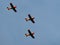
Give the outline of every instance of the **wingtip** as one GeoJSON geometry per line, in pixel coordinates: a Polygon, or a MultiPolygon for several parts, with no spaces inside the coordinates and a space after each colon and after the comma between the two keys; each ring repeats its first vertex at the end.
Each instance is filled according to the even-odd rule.
{"type": "Polygon", "coordinates": [[[12,4],[12,2],[9,3],[12,4]]]}
{"type": "Polygon", "coordinates": [[[30,31],[30,29],[27,30],[30,31]]]}
{"type": "Polygon", "coordinates": [[[36,37],[32,38],[35,39],[35,38],[36,37]]]}
{"type": "Polygon", "coordinates": [[[28,15],[30,15],[29,13],[28,15]]]}
{"type": "Polygon", "coordinates": [[[15,12],[17,12],[16,10],[15,12]]]}
{"type": "Polygon", "coordinates": [[[35,22],[36,21],[31,22],[34,24],[35,22]]]}

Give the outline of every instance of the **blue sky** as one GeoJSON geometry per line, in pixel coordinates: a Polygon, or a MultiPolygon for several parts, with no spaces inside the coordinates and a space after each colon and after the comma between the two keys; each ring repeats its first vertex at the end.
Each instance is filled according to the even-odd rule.
{"type": "Polygon", "coordinates": [[[0,0],[0,45],[60,45],[60,0],[0,0]],[[30,21],[26,22],[25,19],[29,13],[36,18],[34,19],[36,23],[34,24],[31,22],[30,21]],[[27,37],[23,34],[28,33],[27,30],[28,29],[30,28],[32,32],[36,32],[35,33],[34,37],[35,35],[35,39],[30,38],[32,37],[27,37]],[[16,14],[13,10],[9,10],[9,11],[5,8],[11,6],[8,4],[11,2],[18,7],[16,8],[17,12],[16,14]]]}

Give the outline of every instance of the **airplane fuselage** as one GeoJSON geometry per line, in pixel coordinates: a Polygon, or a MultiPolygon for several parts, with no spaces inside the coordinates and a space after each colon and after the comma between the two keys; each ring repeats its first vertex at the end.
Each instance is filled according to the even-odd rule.
{"type": "Polygon", "coordinates": [[[35,23],[33,19],[35,19],[31,17],[30,14],[28,15],[30,19],[33,23],[35,23]]]}

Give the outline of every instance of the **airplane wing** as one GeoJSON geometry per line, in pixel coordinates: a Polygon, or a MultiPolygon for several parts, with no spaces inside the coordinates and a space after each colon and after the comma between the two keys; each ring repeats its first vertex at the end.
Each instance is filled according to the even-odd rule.
{"type": "Polygon", "coordinates": [[[32,38],[35,38],[31,32],[32,31],[28,30],[29,33],[32,38]]]}
{"type": "Polygon", "coordinates": [[[10,3],[11,7],[14,11],[14,12],[18,12],[17,11],[14,7],[12,3],[10,3]]]}
{"type": "Polygon", "coordinates": [[[10,3],[10,6],[13,7],[13,5],[14,4],[10,3]]]}
{"type": "Polygon", "coordinates": [[[28,15],[29,17],[33,24],[34,23],[36,22],[33,20],[34,18],[33,19],[29,13],[28,15]]]}
{"type": "Polygon", "coordinates": [[[13,12],[17,12],[17,11],[15,8],[11,8],[15,11],[13,12]]]}
{"type": "Polygon", "coordinates": [[[32,23],[34,23],[36,22],[32,19],[31,18],[32,23]]]}
{"type": "Polygon", "coordinates": [[[31,36],[34,40],[35,37],[32,35],[31,36]]]}
{"type": "Polygon", "coordinates": [[[32,15],[28,14],[29,18],[31,18],[31,16],[32,15]]]}

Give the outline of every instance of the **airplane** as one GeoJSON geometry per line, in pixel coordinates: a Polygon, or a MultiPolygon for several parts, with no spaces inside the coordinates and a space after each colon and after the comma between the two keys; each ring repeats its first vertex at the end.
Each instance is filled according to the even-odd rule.
{"type": "Polygon", "coordinates": [[[10,7],[11,5],[10,9],[8,6],[7,8],[8,10],[13,9],[15,13],[16,12],[18,11],[15,9],[17,7],[12,5],[14,4],[10,3],[10,7]]]}
{"type": "Polygon", "coordinates": [[[26,21],[30,21],[29,20],[33,23],[35,23],[34,18],[35,20],[35,17],[31,17],[31,15],[29,13],[28,16],[30,18],[25,18],[26,21]]]}
{"type": "Polygon", "coordinates": [[[25,34],[26,37],[30,36],[34,39],[36,37],[32,36],[34,35],[34,32],[31,32],[29,28],[28,31],[29,34],[25,34]]]}

